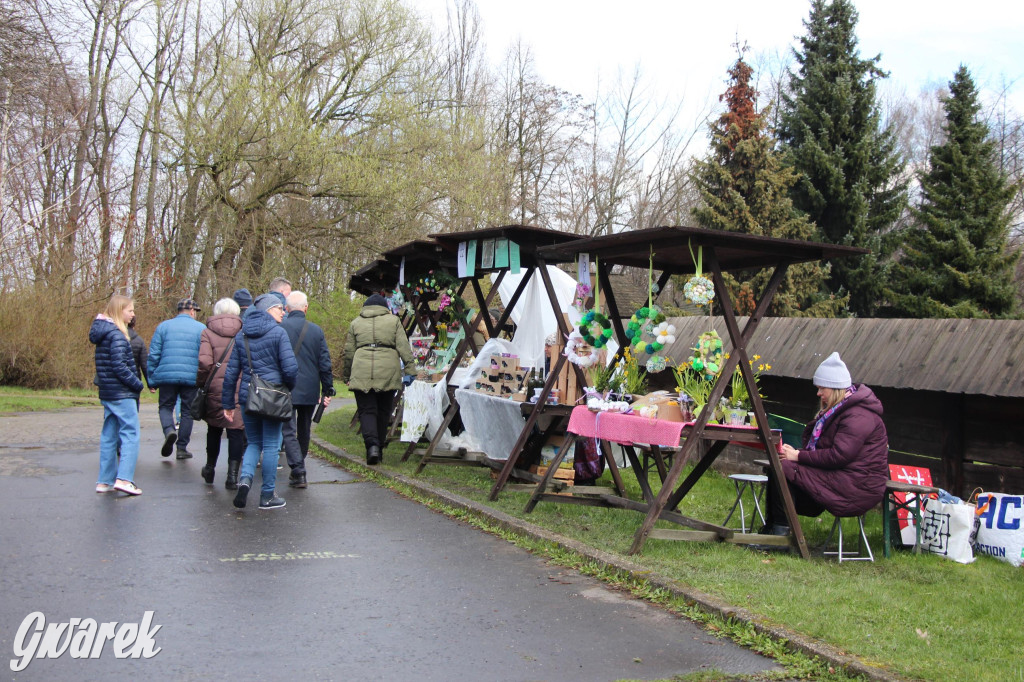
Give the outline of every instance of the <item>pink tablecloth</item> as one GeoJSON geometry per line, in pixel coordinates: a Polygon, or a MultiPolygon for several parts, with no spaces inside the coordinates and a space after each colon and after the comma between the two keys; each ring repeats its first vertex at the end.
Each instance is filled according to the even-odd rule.
{"type": "Polygon", "coordinates": [[[684,423],[653,419],[632,414],[622,414],[610,412],[592,412],[584,406],[578,406],[572,410],[567,430],[572,433],[588,437],[594,437],[622,444],[630,445],[640,443],[671,447],[679,446],[684,423]]]}

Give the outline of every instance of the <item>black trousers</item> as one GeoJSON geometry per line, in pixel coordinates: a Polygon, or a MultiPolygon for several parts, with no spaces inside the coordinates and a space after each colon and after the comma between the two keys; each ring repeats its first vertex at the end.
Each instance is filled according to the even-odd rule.
{"type": "Polygon", "coordinates": [[[353,391],[356,400],[361,432],[366,448],[375,445],[383,450],[396,391],[353,391]]]}
{"type": "Polygon", "coordinates": [[[207,442],[206,446],[207,456],[207,465],[215,468],[220,453],[222,432],[226,431],[228,443],[228,460],[241,462],[246,445],[246,439],[244,429],[226,429],[217,426],[207,425],[207,442]]]}
{"type": "Polygon", "coordinates": [[[293,473],[305,473],[304,462],[305,458],[308,453],[311,431],[312,418],[317,406],[313,405],[294,405],[292,420],[284,423],[282,430],[282,441],[288,463],[293,473]]]}
{"type": "MultiPolygon", "coordinates": [[[[767,487],[767,514],[766,525],[770,528],[772,524],[789,525],[786,515],[782,497],[777,488],[773,469],[769,467],[767,471],[768,478],[767,487]]],[[[814,500],[806,490],[796,484],[783,480],[783,484],[787,484],[794,503],[796,513],[801,516],[818,517],[825,511],[825,507],[814,500]]]]}

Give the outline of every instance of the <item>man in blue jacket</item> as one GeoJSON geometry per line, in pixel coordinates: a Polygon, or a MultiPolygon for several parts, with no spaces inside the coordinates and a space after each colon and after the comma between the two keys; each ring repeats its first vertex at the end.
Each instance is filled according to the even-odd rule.
{"type": "Polygon", "coordinates": [[[307,488],[304,462],[309,446],[312,418],[321,397],[326,407],[334,393],[331,360],[324,333],[319,326],[307,320],[308,299],[305,293],[293,290],[287,297],[287,315],[281,324],[288,335],[298,364],[298,373],[295,385],[292,390],[293,420],[283,423],[283,445],[291,472],[288,485],[298,488],[307,488]]]}
{"type": "Polygon", "coordinates": [[[190,407],[195,395],[200,341],[205,325],[195,319],[200,307],[191,299],[181,299],[177,305],[178,316],[158,324],[151,341],[147,363],[149,384],[159,388],[159,415],[165,438],[161,451],[161,456],[168,457],[177,441],[177,459],[189,459],[193,455],[186,449],[190,440],[193,424],[190,407]],[[174,407],[179,397],[181,401],[180,429],[175,433],[174,407]]]}

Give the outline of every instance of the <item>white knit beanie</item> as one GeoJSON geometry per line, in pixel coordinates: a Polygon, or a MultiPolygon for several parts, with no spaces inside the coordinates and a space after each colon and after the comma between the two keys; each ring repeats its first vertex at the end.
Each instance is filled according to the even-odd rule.
{"type": "Polygon", "coordinates": [[[833,352],[820,364],[813,376],[813,384],[818,387],[841,389],[847,388],[852,385],[851,376],[847,367],[840,357],[838,352],[833,352]]]}

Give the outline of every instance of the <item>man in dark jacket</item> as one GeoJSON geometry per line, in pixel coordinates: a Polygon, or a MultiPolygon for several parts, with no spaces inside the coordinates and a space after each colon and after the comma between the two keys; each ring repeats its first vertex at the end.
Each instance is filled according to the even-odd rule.
{"type": "Polygon", "coordinates": [[[155,392],[155,387],[149,386],[148,369],[147,364],[148,356],[147,347],[145,341],[136,330],[135,327],[137,317],[134,315],[128,325],[130,345],[135,363],[137,376],[144,382],[151,392],[155,392]]]}
{"type": "Polygon", "coordinates": [[[198,371],[200,338],[205,325],[195,319],[200,307],[191,299],[181,299],[177,305],[178,316],[160,323],[154,333],[147,362],[149,382],[159,388],[159,415],[165,438],[161,451],[161,456],[168,457],[177,441],[177,459],[188,459],[193,456],[187,449],[193,425],[190,409],[196,390],[196,379],[198,371]],[[174,406],[180,397],[182,407],[179,431],[175,433],[174,406]]]}
{"type": "Polygon", "coordinates": [[[298,374],[295,386],[292,390],[293,419],[283,424],[283,441],[288,463],[291,469],[289,485],[298,488],[307,488],[304,462],[309,446],[312,419],[318,403],[322,400],[326,407],[334,394],[331,360],[324,333],[320,327],[306,319],[308,300],[304,292],[295,291],[287,296],[287,314],[282,324],[291,342],[298,365],[298,374]]]}

